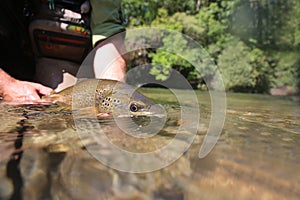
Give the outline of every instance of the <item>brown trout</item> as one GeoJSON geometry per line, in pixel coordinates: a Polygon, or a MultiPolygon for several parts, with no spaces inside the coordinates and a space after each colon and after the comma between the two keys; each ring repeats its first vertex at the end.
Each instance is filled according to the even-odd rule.
{"type": "Polygon", "coordinates": [[[130,86],[125,83],[113,80],[101,79],[86,79],[79,82],[74,86],[65,89],[58,93],[54,93],[44,97],[44,99],[52,102],[57,103],[55,102],[66,104],[74,109],[88,108],[92,107],[96,109],[96,112],[101,113],[108,113],[130,115],[143,115],[150,114],[151,107],[154,108],[158,106],[141,94],[133,90],[130,86]]]}

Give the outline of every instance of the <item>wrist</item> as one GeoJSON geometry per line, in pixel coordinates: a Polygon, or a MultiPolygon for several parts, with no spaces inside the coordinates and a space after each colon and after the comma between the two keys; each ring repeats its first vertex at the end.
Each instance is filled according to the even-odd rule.
{"type": "Polygon", "coordinates": [[[7,86],[17,81],[17,80],[12,77],[0,68],[0,95],[4,93],[5,92],[5,88],[7,88],[7,86]]]}

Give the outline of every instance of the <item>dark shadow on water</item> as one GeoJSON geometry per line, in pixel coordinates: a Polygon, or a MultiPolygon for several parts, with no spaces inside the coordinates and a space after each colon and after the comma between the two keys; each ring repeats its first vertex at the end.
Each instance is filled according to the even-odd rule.
{"type": "Polygon", "coordinates": [[[23,185],[23,182],[19,166],[23,153],[24,152],[19,150],[22,148],[23,143],[23,139],[24,133],[29,127],[25,125],[25,120],[21,120],[19,124],[21,126],[17,128],[17,130],[18,134],[16,140],[14,141],[14,145],[16,152],[13,153],[8,163],[7,164],[7,170],[6,172],[8,177],[12,180],[14,189],[13,193],[10,199],[14,200],[15,199],[23,199],[22,196],[21,190],[23,185]]]}

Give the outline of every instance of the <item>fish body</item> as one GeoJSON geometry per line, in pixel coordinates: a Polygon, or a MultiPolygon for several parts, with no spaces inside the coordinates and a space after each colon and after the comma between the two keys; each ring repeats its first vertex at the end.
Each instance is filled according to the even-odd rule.
{"type": "Polygon", "coordinates": [[[51,101],[62,103],[70,106],[74,109],[78,109],[90,107],[94,107],[98,113],[107,113],[137,115],[147,114],[154,103],[141,94],[133,90],[128,84],[113,80],[101,79],[86,79],[79,82],[74,86],[65,89],[60,92],[51,94],[43,99],[51,101]]]}

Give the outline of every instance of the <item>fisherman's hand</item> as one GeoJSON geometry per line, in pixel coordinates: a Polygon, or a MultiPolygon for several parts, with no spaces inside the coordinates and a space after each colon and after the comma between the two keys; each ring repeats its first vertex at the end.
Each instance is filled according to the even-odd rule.
{"type": "Polygon", "coordinates": [[[8,81],[3,87],[2,85],[2,98],[6,101],[11,101],[25,103],[38,103],[43,102],[45,101],[41,99],[41,96],[45,95],[49,95],[52,90],[52,89],[37,83],[30,82],[13,79],[13,80],[8,81]]]}

